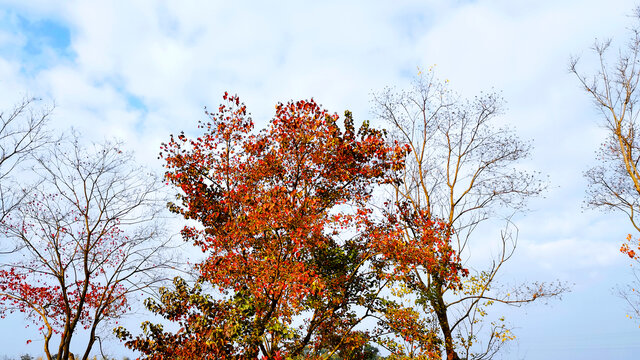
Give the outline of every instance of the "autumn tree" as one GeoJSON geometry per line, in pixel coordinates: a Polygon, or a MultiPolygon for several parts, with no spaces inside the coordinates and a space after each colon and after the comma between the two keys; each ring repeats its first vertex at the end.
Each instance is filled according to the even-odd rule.
{"type": "Polygon", "coordinates": [[[134,337],[122,327],[116,331],[128,347],[142,352],[149,359],[223,359],[228,358],[263,359],[361,359],[372,355],[367,343],[377,334],[362,323],[367,318],[386,310],[387,306],[380,294],[390,280],[385,276],[392,243],[398,238],[396,227],[376,217],[370,203],[373,187],[391,180],[391,173],[401,168],[407,148],[387,144],[384,132],[369,127],[366,122],[359,128],[354,127],[351,113],[346,111],[342,128],[338,123],[339,117],[322,109],[312,100],[277,104],[275,116],[264,131],[254,134],[252,120],[238,97],[225,94],[223,103],[216,112],[208,113],[208,121],[200,123],[203,134],[191,137],[181,133],[163,145],[160,156],[166,161],[166,180],[180,190],[176,202],[169,204],[172,211],[197,224],[185,227],[182,233],[185,240],[200,247],[208,257],[194,268],[200,276],[194,285],[177,277],[173,287],[161,289],[161,301],[148,300],[147,306],[153,312],[179,324],[179,332],[166,331],[161,324],[143,323],[143,334],[134,337]]]}
{"type": "Polygon", "coordinates": [[[107,142],[89,147],[81,146],[77,137],[73,141],[60,143],[38,159],[33,173],[40,178],[37,187],[28,193],[25,199],[1,223],[3,235],[14,241],[20,252],[4,256],[0,269],[0,313],[3,317],[12,312],[20,312],[38,326],[44,340],[44,349],[47,359],[68,359],[73,337],[80,330],[88,331],[88,341],[83,347],[83,360],[87,359],[98,337],[99,325],[111,322],[125,313],[130,307],[130,296],[160,283],[171,263],[167,257],[167,238],[159,217],[164,206],[157,182],[146,170],[135,163],[132,154],[121,151],[119,144],[107,142]]]}
{"type": "MultiPolygon", "coordinates": [[[[570,71],[574,74],[601,114],[602,124],[606,130],[606,139],[603,143],[598,154],[599,164],[584,173],[588,181],[587,202],[591,207],[617,211],[626,214],[635,230],[640,232],[640,171],[637,164],[640,159],[640,124],[638,124],[638,110],[639,94],[637,89],[640,79],[640,7],[635,9],[636,25],[630,29],[630,37],[626,47],[616,52],[616,60],[610,60],[611,40],[596,41],[592,48],[600,66],[593,75],[584,75],[578,68],[579,58],[573,58],[570,62],[570,71]]],[[[640,306],[640,300],[637,296],[637,291],[640,287],[639,274],[636,266],[634,274],[635,279],[627,290],[620,289],[621,296],[629,301],[634,313],[640,306]]],[[[633,259],[629,252],[628,244],[623,244],[622,251],[633,259]]]]}
{"type": "Polygon", "coordinates": [[[439,221],[443,223],[446,241],[439,257],[441,267],[452,267],[458,273],[457,280],[463,275],[462,281],[452,281],[441,272],[422,266],[412,266],[399,291],[398,297],[414,296],[417,304],[413,318],[427,328],[435,328],[440,348],[449,360],[491,358],[505,341],[514,338],[502,318],[487,320],[487,306],[499,303],[517,306],[537,300],[554,296],[565,290],[561,285],[532,284],[510,289],[496,286],[496,277],[502,267],[512,256],[516,247],[516,239],[511,222],[507,220],[504,230],[494,237],[495,243],[487,243],[474,233],[480,224],[488,220],[509,219],[514,213],[523,209],[527,199],[540,194],[546,186],[536,173],[519,169],[516,164],[530,154],[530,144],[519,139],[511,129],[497,125],[496,120],[502,110],[502,99],[495,93],[482,94],[471,100],[464,99],[450,89],[448,82],[439,82],[431,69],[418,74],[409,90],[399,91],[388,89],[374,95],[374,108],[377,116],[388,124],[394,140],[410,148],[405,167],[395,175],[399,176],[393,183],[392,198],[406,207],[406,215],[400,218],[406,243],[423,235],[424,222],[439,221]],[[473,259],[473,246],[491,246],[496,243],[499,247],[498,255],[481,268],[463,269],[457,264],[464,264],[473,259]]]}
{"type": "MultiPolygon", "coordinates": [[[[50,134],[46,131],[45,126],[53,108],[43,107],[36,107],[37,99],[31,98],[25,98],[8,111],[0,112],[0,222],[21,202],[25,195],[24,188],[24,180],[18,185],[14,178],[15,173],[25,161],[28,158],[33,156],[35,152],[50,141],[50,134]]],[[[0,245],[0,251],[8,252],[11,250],[0,245]]]]}

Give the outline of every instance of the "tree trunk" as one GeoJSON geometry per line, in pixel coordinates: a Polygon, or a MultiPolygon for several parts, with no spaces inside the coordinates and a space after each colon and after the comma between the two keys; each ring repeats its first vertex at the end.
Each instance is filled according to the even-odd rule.
{"type": "Polygon", "coordinates": [[[97,322],[94,322],[93,326],[92,326],[88,343],[84,354],[83,355],[82,360],[88,360],[89,358],[90,352],[95,342],[96,338],[96,333],[95,335],[97,324],[97,322]]]}
{"type": "Polygon", "coordinates": [[[439,324],[443,334],[445,347],[446,357],[447,360],[460,360],[460,358],[455,351],[453,340],[452,331],[448,321],[447,310],[442,294],[440,283],[440,281],[436,280],[434,282],[434,297],[430,301],[433,308],[438,319],[439,324]]]}

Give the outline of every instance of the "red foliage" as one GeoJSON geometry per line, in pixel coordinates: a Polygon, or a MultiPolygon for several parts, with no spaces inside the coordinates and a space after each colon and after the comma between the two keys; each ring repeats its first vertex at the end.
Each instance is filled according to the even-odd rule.
{"type": "Polygon", "coordinates": [[[632,238],[631,234],[629,234],[626,239],[629,244],[622,244],[620,251],[625,254],[630,258],[634,260],[640,260],[640,241],[636,244],[632,244],[632,238]],[[629,245],[630,243],[631,247],[629,245]]]}
{"type": "Polygon", "coordinates": [[[418,269],[438,278],[450,288],[460,288],[460,277],[468,276],[468,270],[463,268],[460,263],[460,258],[451,246],[450,239],[453,230],[444,222],[430,217],[428,213],[421,211],[417,212],[407,204],[395,204],[387,213],[387,226],[392,227],[393,231],[386,230],[387,236],[374,244],[377,251],[383,254],[386,262],[393,265],[393,272],[386,275],[391,279],[405,281],[407,276],[413,276],[418,269]],[[407,231],[411,231],[411,236],[408,236],[407,231]]]}

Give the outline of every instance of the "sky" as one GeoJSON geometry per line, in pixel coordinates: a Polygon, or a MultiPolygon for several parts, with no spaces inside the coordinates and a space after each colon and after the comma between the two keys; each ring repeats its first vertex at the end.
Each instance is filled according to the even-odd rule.
{"type": "MultiPolygon", "coordinates": [[[[8,109],[26,95],[40,97],[43,104],[56,104],[51,125],[60,131],[78,130],[88,142],[117,137],[136,152],[139,161],[161,172],[157,157],[160,143],[181,130],[193,134],[206,106],[216,108],[225,90],[241,96],[259,129],[273,116],[275,103],[312,97],[332,112],[353,111],[356,120],[371,119],[374,125],[384,125],[371,116],[371,94],[388,86],[405,89],[420,68],[434,67],[436,73],[462,95],[470,98],[482,91],[499,91],[508,103],[500,122],[513,126],[522,139],[532,139],[535,150],[523,166],[549,176],[550,186],[544,197],[530,202],[530,212],[513,218],[519,230],[519,245],[501,280],[506,283],[561,280],[572,284],[572,291],[558,301],[505,311],[518,339],[503,355],[506,359],[635,359],[640,351],[640,327],[626,317],[625,305],[611,290],[631,280],[630,264],[618,249],[632,228],[623,215],[585,208],[585,171],[595,164],[595,153],[604,136],[595,107],[568,70],[569,57],[582,55],[581,68],[589,74],[596,66],[588,51],[595,39],[614,38],[614,46],[623,45],[634,22],[630,15],[635,5],[631,0],[545,0],[299,1],[110,1],[0,0],[0,109],[8,109]]],[[[16,315],[0,322],[0,355],[41,354],[42,343],[32,329],[23,329],[24,320],[16,315]],[[26,346],[25,338],[35,341],[26,346]]],[[[116,341],[108,343],[114,354],[124,354],[116,341]]],[[[488,232],[478,234],[479,238],[495,236],[488,232]]]]}

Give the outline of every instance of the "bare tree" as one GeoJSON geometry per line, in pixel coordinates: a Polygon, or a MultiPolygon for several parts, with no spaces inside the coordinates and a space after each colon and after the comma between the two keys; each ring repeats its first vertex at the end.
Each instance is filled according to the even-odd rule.
{"type": "Polygon", "coordinates": [[[19,206],[2,221],[4,233],[16,242],[19,253],[8,256],[0,266],[0,309],[3,313],[19,311],[39,325],[44,341],[44,350],[48,360],[55,352],[57,360],[69,358],[72,336],[83,328],[89,335],[82,359],[87,360],[95,342],[99,325],[117,319],[130,309],[129,300],[133,294],[150,290],[168,277],[167,270],[173,267],[168,239],[160,215],[165,204],[157,178],[135,163],[132,154],[123,152],[118,144],[108,142],[88,148],[80,145],[77,136],[72,142],[59,144],[37,160],[36,172],[41,181],[19,206]],[[54,335],[61,338],[56,350],[52,352],[50,348],[54,335]]]}
{"type": "MultiPolygon", "coordinates": [[[[461,98],[448,88],[448,82],[439,82],[430,71],[419,73],[410,90],[398,92],[388,89],[373,96],[377,116],[390,124],[396,140],[410,147],[405,169],[395,184],[393,196],[396,202],[409,204],[415,214],[423,213],[446,224],[452,241],[452,248],[467,262],[473,257],[472,246],[482,240],[473,238],[474,230],[487,219],[507,218],[505,228],[498,236],[500,252],[484,269],[474,269],[459,288],[426,269],[414,268],[415,275],[408,285],[423,309],[422,313],[428,323],[437,324],[447,359],[490,359],[505,341],[514,338],[501,318],[493,322],[485,320],[487,306],[498,303],[517,306],[540,299],[558,295],[566,289],[561,285],[530,284],[511,289],[496,286],[496,276],[515,251],[517,235],[509,219],[515,211],[523,210],[527,199],[540,194],[547,187],[537,174],[518,169],[516,164],[530,154],[530,144],[519,139],[510,128],[495,126],[495,120],[502,110],[502,99],[494,93],[482,94],[469,101],[461,98]]],[[[409,239],[419,232],[407,221],[405,235],[409,239]]]]}
{"type": "Polygon", "coordinates": [[[0,112],[0,222],[4,219],[10,211],[16,207],[25,196],[24,181],[17,185],[12,176],[24,161],[31,156],[44,145],[50,141],[50,134],[46,131],[45,126],[54,107],[44,107],[40,108],[36,107],[37,100],[33,98],[25,98],[9,111],[0,112]]]}
{"type": "MultiPolygon", "coordinates": [[[[571,58],[569,69],[577,78],[583,88],[591,97],[602,118],[602,125],[606,130],[607,136],[599,151],[598,158],[600,164],[584,173],[588,181],[587,202],[591,207],[619,211],[626,214],[635,230],[640,232],[640,170],[637,165],[640,160],[640,128],[637,105],[639,100],[638,85],[640,81],[640,6],[634,12],[636,24],[630,31],[630,38],[626,47],[618,50],[616,60],[610,60],[611,40],[595,41],[592,50],[598,60],[599,66],[595,74],[587,75],[578,70],[579,58],[571,58]]],[[[640,297],[637,292],[640,287],[638,268],[635,267],[634,280],[629,286],[618,289],[618,294],[630,304],[631,311],[636,313],[640,305],[640,297]]]]}

